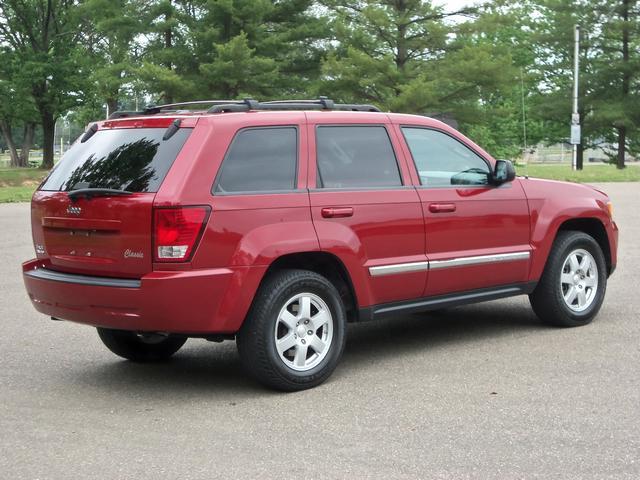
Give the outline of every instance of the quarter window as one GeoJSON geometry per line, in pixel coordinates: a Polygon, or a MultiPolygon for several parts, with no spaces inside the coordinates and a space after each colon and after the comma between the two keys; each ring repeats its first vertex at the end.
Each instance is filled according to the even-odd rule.
{"type": "Polygon", "coordinates": [[[430,187],[439,187],[457,185],[485,185],[489,184],[490,172],[488,165],[481,157],[459,141],[444,133],[429,129],[404,127],[402,130],[410,150],[419,175],[421,184],[430,187]]]}
{"type": "Polygon", "coordinates": [[[295,189],[297,161],[297,129],[293,127],[278,127],[274,128],[258,128],[242,130],[235,137],[221,167],[214,189],[214,193],[258,192],[263,191],[289,191],[295,189]]]}
{"type": "Polygon", "coordinates": [[[396,159],[386,128],[382,126],[319,126],[317,130],[317,165],[318,169],[317,184],[318,188],[347,188],[392,187],[401,186],[402,183],[396,159]]]}

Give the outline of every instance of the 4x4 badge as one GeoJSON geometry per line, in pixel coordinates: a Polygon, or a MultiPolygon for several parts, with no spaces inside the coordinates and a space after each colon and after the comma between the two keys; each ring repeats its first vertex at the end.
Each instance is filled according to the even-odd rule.
{"type": "Polygon", "coordinates": [[[67,208],[66,212],[69,214],[78,215],[80,214],[82,210],[81,207],[80,207],[69,205],[67,208]]]}

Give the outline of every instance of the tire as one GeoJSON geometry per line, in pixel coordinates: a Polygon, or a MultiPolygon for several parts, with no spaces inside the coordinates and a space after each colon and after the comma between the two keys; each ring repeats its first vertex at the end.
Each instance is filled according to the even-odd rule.
{"type": "Polygon", "coordinates": [[[281,270],[268,277],[258,291],[248,315],[237,337],[237,346],[243,365],[248,372],[261,383],[271,388],[284,391],[297,391],[317,386],[328,378],[335,369],[343,352],[346,340],[346,322],[345,309],[337,289],[334,285],[321,275],[305,270],[281,270]]]}
{"type": "Polygon", "coordinates": [[[543,321],[554,326],[567,327],[581,326],[590,323],[599,311],[605,295],[607,279],[606,261],[601,248],[594,238],[582,232],[576,231],[561,231],[554,242],[542,276],[534,291],[529,296],[531,305],[537,316],[543,321]],[[588,259],[589,267],[584,262],[588,259]]]}
{"type": "Polygon", "coordinates": [[[116,355],[135,362],[158,362],[166,360],[178,351],[183,346],[187,339],[186,337],[174,335],[163,336],[159,334],[137,334],[136,332],[103,328],[97,327],[99,337],[107,348],[116,355]]]}

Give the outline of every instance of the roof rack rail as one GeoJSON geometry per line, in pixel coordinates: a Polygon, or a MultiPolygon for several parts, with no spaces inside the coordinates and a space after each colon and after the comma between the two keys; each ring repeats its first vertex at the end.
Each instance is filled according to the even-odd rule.
{"type": "Polygon", "coordinates": [[[232,103],[239,102],[235,100],[202,100],[200,101],[193,101],[179,102],[167,104],[159,105],[151,105],[147,106],[144,110],[144,114],[153,114],[160,113],[161,110],[165,110],[177,107],[191,106],[198,105],[219,105],[232,103]]]}
{"type": "Polygon", "coordinates": [[[164,110],[173,109],[177,107],[187,107],[197,105],[211,105],[235,103],[236,102],[243,103],[242,101],[230,100],[202,100],[200,101],[194,101],[180,102],[158,105],[149,105],[144,108],[144,110],[138,111],[114,111],[109,117],[109,119],[125,118],[129,117],[138,116],[151,115],[159,113],[164,110]]]}
{"type": "Polygon", "coordinates": [[[376,112],[381,111],[377,106],[366,104],[339,104],[326,97],[322,96],[317,99],[285,100],[279,100],[262,102],[249,98],[241,100],[207,100],[182,102],[159,105],[150,105],[141,111],[116,111],[110,115],[108,119],[114,119],[157,114],[165,110],[178,111],[176,107],[187,107],[197,105],[207,105],[211,106],[205,112],[210,113],[233,112],[244,112],[252,110],[266,110],[270,111],[287,110],[330,110],[376,112]]]}
{"type": "Polygon", "coordinates": [[[260,102],[250,99],[246,99],[241,102],[236,101],[225,104],[220,104],[214,105],[206,111],[209,113],[236,112],[255,110],[268,110],[272,111],[281,110],[330,110],[353,111],[378,112],[382,111],[377,106],[366,104],[338,104],[326,97],[319,97],[318,99],[312,100],[283,100],[260,102]]]}

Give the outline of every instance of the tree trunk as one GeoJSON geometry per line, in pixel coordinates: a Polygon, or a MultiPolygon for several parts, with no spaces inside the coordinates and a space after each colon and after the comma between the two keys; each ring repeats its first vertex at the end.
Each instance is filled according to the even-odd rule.
{"type": "Polygon", "coordinates": [[[109,116],[115,112],[118,108],[118,99],[116,98],[110,98],[106,100],[108,112],[108,116],[109,116]]]}
{"type": "Polygon", "coordinates": [[[581,143],[579,143],[578,146],[577,151],[578,149],[578,153],[576,156],[576,170],[582,170],[582,169],[584,165],[584,148],[583,148],[581,143]]]}
{"type": "Polygon", "coordinates": [[[408,53],[406,37],[406,25],[401,24],[397,26],[397,36],[396,38],[397,46],[395,58],[395,63],[397,68],[400,72],[404,73],[405,68],[407,61],[408,53]]]}
{"type": "Polygon", "coordinates": [[[13,167],[18,167],[20,162],[20,161],[15,144],[12,134],[12,130],[10,124],[4,120],[0,120],[0,131],[9,149],[10,159],[10,165],[13,167]]]}
{"type": "MultiPolygon", "coordinates": [[[[164,48],[170,51],[172,49],[173,41],[173,36],[172,31],[169,25],[164,32],[164,48]]],[[[173,94],[165,89],[163,97],[164,99],[164,103],[168,104],[173,103],[173,94]]],[[[165,19],[168,24],[172,17],[172,10],[173,8],[171,0],[169,0],[169,5],[170,9],[165,15],[165,19]]],[[[166,64],[166,68],[171,71],[173,67],[171,60],[169,59],[166,64]]]]}
{"type": "MultiPolygon", "coordinates": [[[[622,84],[622,106],[626,111],[628,96],[629,96],[631,75],[629,69],[629,0],[623,0],[622,5],[622,17],[623,21],[622,30],[622,51],[623,55],[622,84]]],[[[621,124],[617,126],[618,136],[617,158],[616,165],[619,170],[625,168],[626,135],[627,133],[627,120],[625,113],[621,124]]]]}
{"type": "Polygon", "coordinates": [[[20,157],[20,162],[21,166],[25,167],[29,167],[29,159],[30,151],[33,146],[34,137],[35,133],[35,124],[28,122],[26,122],[23,131],[23,140],[20,157]]]}
{"type": "Polygon", "coordinates": [[[618,143],[617,152],[616,165],[618,169],[625,169],[625,162],[626,140],[626,126],[620,126],[617,128],[618,136],[618,143]]]}
{"type": "Polygon", "coordinates": [[[42,168],[49,169],[53,168],[55,133],[55,118],[52,112],[42,112],[41,118],[43,133],[43,155],[42,168]]]}
{"type": "Polygon", "coordinates": [[[581,143],[577,145],[576,166],[577,170],[581,170],[583,169],[584,159],[584,148],[582,143],[581,143]]]}

